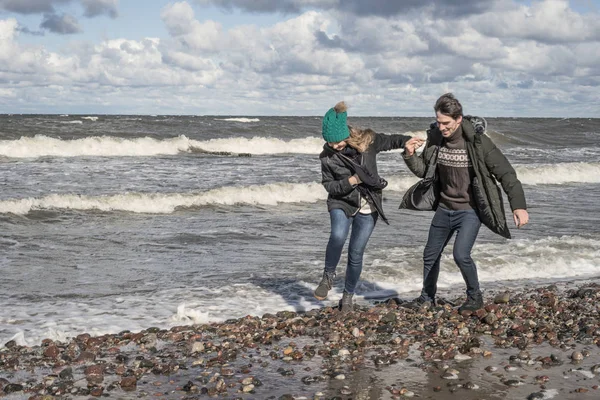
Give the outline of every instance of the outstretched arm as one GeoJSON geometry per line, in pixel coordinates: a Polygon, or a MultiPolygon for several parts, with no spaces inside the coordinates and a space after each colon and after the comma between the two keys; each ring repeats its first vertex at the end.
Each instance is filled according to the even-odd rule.
{"type": "Polygon", "coordinates": [[[404,151],[403,158],[406,163],[408,168],[417,176],[421,178],[425,177],[426,170],[426,166],[423,158],[425,153],[426,152],[422,152],[421,155],[416,155],[416,150],[425,142],[422,138],[414,137],[406,142],[404,151]]]}
{"type": "Polygon", "coordinates": [[[376,152],[387,151],[395,149],[404,148],[406,144],[411,138],[411,137],[407,135],[395,134],[391,135],[376,133],[375,136],[373,145],[376,151],[376,152]]]}

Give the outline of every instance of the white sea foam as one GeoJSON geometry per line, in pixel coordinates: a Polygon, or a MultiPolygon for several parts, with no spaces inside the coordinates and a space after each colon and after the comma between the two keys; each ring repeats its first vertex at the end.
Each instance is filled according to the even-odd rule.
{"type": "Polygon", "coordinates": [[[258,122],[261,120],[258,118],[226,118],[222,119],[214,119],[216,120],[225,121],[236,122],[247,123],[254,122],[258,122]]]}
{"type": "Polygon", "coordinates": [[[197,150],[202,150],[210,152],[221,152],[244,153],[259,155],[292,153],[301,154],[319,154],[323,147],[323,139],[315,137],[309,137],[285,141],[277,138],[255,137],[249,139],[241,138],[219,139],[213,139],[206,141],[193,141],[193,147],[197,150]]]}
{"type": "Polygon", "coordinates": [[[85,116],[81,118],[83,119],[93,121],[97,121],[99,117],[95,116],[85,116]]]}
{"type": "Polygon", "coordinates": [[[61,121],[61,123],[66,124],[82,124],[83,122],[79,120],[75,120],[73,121],[61,121]]]}
{"type": "MultiPolygon", "coordinates": [[[[37,303],[33,313],[30,305],[14,303],[0,318],[0,325],[6,329],[0,340],[0,346],[12,338],[22,345],[38,344],[45,337],[61,341],[86,331],[95,335],[119,332],[126,329],[137,331],[153,326],[168,328],[177,325],[189,325],[282,311],[308,310],[323,306],[310,296],[317,282],[300,279],[278,284],[277,289],[258,283],[244,283],[228,282],[216,287],[189,287],[156,290],[150,297],[144,294],[124,293],[116,297],[101,297],[90,301],[83,299],[75,301],[71,299],[37,303]],[[299,295],[299,285],[305,288],[306,297],[299,295]]],[[[473,256],[477,261],[483,289],[507,285],[512,281],[533,283],[537,280],[548,278],[553,280],[597,275],[600,252],[600,239],[575,236],[565,236],[531,240],[520,240],[475,245],[473,256]]],[[[366,258],[356,298],[359,303],[365,301],[364,297],[373,296],[373,285],[380,294],[399,293],[415,292],[421,288],[422,270],[414,265],[420,265],[423,247],[403,246],[393,249],[382,249],[378,255],[374,248],[366,258]]],[[[439,283],[441,289],[462,293],[465,284],[452,259],[452,249],[447,249],[443,258],[439,283]]],[[[293,267],[300,276],[308,276],[317,269],[320,262],[299,264],[293,267]]],[[[341,286],[335,286],[324,304],[335,305],[341,296],[341,286]]],[[[249,270],[250,275],[256,270],[249,270]]]]}
{"type": "MultiPolygon", "coordinates": [[[[129,139],[106,136],[97,136],[71,140],[63,140],[40,135],[32,137],[22,137],[17,140],[8,140],[0,141],[0,156],[12,158],[32,158],[48,156],[67,157],[90,156],[139,156],[170,155],[191,152],[212,152],[245,153],[258,155],[269,154],[295,153],[304,154],[319,154],[322,148],[323,142],[321,138],[309,137],[287,141],[275,138],[256,137],[250,138],[213,139],[206,141],[199,141],[190,139],[183,135],[172,138],[159,140],[148,137],[129,139]]],[[[81,123],[83,121],[69,121],[81,123]]]]}
{"type": "Polygon", "coordinates": [[[523,183],[532,185],[547,184],[580,183],[596,183],[600,182],[600,163],[566,163],[552,164],[530,165],[521,165],[516,168],[517,174],[519,178],[523,183]]]}
{"type": "Polygon", "coordinates": [[[0,201],[0,213],[26,214],[33,210],[56,209],[118,211],[124,211],[138,213],[172,213],[178,208],[198,207],[215,204],[224,205],[242,204],[259,205],[276,205],[280,203],[309,203],[326,199],[326,193],[322,186],[317,183],[300,184],[282,183],[240,187],[236,186],[224,187],[197,194],[181,193],[164,194],[154,193],[147,194],[141,193],[130,193],[108,196],[85,196],[70,194],[54,194],[39,198],[31,198],[0,201]]]}
{"type": "MultiPolygon", "coordinates": [[[[525,280],[530,282],[571,278],[585,278],[597,275],[600,267],[600,240],[575,236],[565,236],[531,240],[507,241],[503,243],[493,243],[477,244],[474,248],[472,254],[477,263],[478,273],[481,282],[517,281],[521,282],[525,280]]],[[[385,256],[375,257],[370,268],[366,268],[363,273],[365,281],[376,282],[378,287],[403,293],[420,290],[422,283],[421,269],[414,269],[414,262],[421,259],[423,246],[413,247],[408,246],[387,250],[385,256]]],[[[450,245],[442,256],[439,288],[462,287],[464,281],[454,262],[450,245]]]]}

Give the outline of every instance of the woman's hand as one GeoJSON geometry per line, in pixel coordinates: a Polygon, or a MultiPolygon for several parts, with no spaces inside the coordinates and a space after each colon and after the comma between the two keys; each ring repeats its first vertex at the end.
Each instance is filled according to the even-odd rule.
{"type": "Polygon", "coordinates": [[[354,186],[360,184],[362,182],[358,176],[356,174],[350,177],[349,178],[349,183],[354,186]]]}
{"type": "Polygon", "coordinates": [[[407,156],[411,156],[415,153],[418,148],[422,146],[425,141],[425,140],[418,137],[412,137],[412,138],[408,140],[405,144],[404,149],[404,151],[407,156]]]}

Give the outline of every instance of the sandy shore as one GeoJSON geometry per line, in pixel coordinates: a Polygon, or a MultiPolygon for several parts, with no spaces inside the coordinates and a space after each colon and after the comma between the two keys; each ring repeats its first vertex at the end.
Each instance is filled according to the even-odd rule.
{"type": "Polygon", "coordinates": [[[412,397],[426,399],[599,399],[600,392],[600,286],[596,280],[486,294],[486,308],[470,315],[460,315],[449,304],[424,311],[404,308],[391,301],[360,307],[353,313],[342,315],[334,308],[328,307],[303,313],[284,312],[205,325],[176,327],[166,330],[156,328],[95,337],[83,333],[67,342],[44,340],[39,346],[25,347],[9,342],[0,351],[0,396],[9,399],[88,399],[94,397],[122,399],[154,398],[179,399],[221,398],[232,399],[399,399],[412,397]]]}

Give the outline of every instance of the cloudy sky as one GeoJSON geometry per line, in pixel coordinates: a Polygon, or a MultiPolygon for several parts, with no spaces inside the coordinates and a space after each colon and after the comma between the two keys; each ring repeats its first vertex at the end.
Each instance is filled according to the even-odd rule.
{"type": "Polygon", "coordinates": [[[492,116],[600,117],[600,0],[242,0],[192,0],[171,2],[159,0],[0,0],[0,113],[54,113],[274,115],[321,115],[338,100],[347,100],[354,115],[430,116],[436,97],[451,90],[461,101],[467,113],[492,116]]]}

